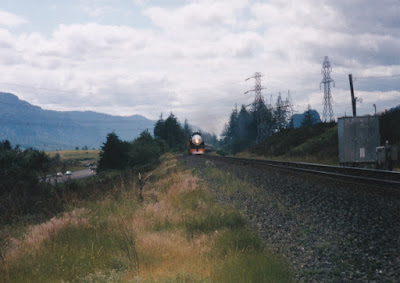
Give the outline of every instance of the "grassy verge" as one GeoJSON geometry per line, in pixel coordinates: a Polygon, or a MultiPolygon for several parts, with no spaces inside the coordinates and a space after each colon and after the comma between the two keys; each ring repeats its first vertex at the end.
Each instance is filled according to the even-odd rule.
{"type": "MultiPolygon", "coordinates": [[[[172,156],[167,156],[159,167],[148,174],[143,192],[144,201],[140,201],[138,184],[133,180],[116,184],[113,190],[104,192],[103,196],[93,200],[74,201],[69,207],[68,211],[42,224],[20,227],[9,227],[3,230],[3,237],[1,248],[0,278],[12,282],[59,282],[63,281],[94,282],[125,282],[130,281],[159,282],[289,282],[290,276],[284,262],[280,259],[264,251],[257,236],[247,229],[244,217],[232,207],[222,205],[217,202],[204,184],[172,156]]],[[[233,179],[226,182],[227,187],[239,189],[240,184],[233,185],[233,179]]]]}

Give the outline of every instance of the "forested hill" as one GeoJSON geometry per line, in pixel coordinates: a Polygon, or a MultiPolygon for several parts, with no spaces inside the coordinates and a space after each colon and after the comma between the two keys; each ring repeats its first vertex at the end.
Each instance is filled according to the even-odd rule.
{"type": "Polygon", "coordinates": [[[122,140],[130,141],[139,136],[142,131],[148,129],[152,133],[155,122],[139,115],[135,115],[126,117],[118,116],[113,116],[105,114],[88,111],[84,112],[74,111],[65,111],[67,112],[45,110],[21,100],[16,96],[10,93],[0,92],[0,140],[8,140],[13,144],[17,144],[24,148],[32,147],[40,150],[73,149],[78,146],[80,148],[87,146],[90,149],[95,148],[99,148],[105,140],[107,133],[114,131],[122,140]]]}

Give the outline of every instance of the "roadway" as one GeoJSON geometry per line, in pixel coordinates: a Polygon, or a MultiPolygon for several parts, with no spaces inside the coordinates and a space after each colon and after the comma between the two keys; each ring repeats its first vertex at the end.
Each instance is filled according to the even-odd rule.
{"type": "Polygon", "coordinates": [[[71,171],[71,175],[65,175],[58,177],[52,176],[47,179],[51,182],[50,183],[54,185],[57,181],[57,183],[61,183],[71,179],[83,179],[92,176],[94,176],[96,173],[97,172],[92,170],[88,168],[86,169],[80,170],[72,172],[71,171]]]}

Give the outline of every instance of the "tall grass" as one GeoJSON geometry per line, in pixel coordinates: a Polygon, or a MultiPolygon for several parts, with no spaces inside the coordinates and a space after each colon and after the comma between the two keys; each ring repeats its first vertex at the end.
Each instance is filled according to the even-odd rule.
{"type": "Polygon", "coordinates": [[[22,235],[11,239],[5,253],[5,260],[0,263],[0,281],[20,282],[157,282],[269,282],[268,280],[283,282],[290,276],[281,260],[265,252],[257,235],[248,230],[244,216],[232,207],[219,204],[198,177],[194,176],[175,160],[169,158],[153,172],[143,191],[144,202],[140,202],[137,195],[137,184],[128,178],[120,178],[111,189],[98,188],[103,197],[74,199],[68,212],[39,225],[33,225],[22,235]]]}
{"type": "Polygon", "coordinates": [[[98,211],[93,211],[81,209],[65,214],[59,218],[54,218],[45,223],[31,227],[30,232],[8,250],[4,266],[0,270],[0,275],[10,282],[26,282],[77,281],[81,281],[86,277],[91,278],[94,273],[96,278],[111,276],[115,278],[129,269],[133,272],[137,271],[139,267],[138,255],[136,250],[134,229],[125,222],[111,213],[104,219],[103,208],[98,211]]]}
{"type": "Polygon", "coordinates": [[[123,271],[127,269],[129,263],[122,253],[123,246],[120,243],[124,240],[114,233],[93,227],[79,227],[67,226],[61,232],[49,238],[37,253],[29,252],[25,254],[24,258],[10,265],[8,272],[7,279],[12,282],[18,282],[29,281],[33,282],[66,281],[78,281],[90,274],[100,271],[110,270],[123,271]]]}
{"type": "Polygon", "coordinates": [[[272,255],[261,251],[250,253],[244,253],[238,254],[228,257],[219,265],[214,268],[213,277],[213,281],[218,282],[292,282],[291,276],[285,267],[283,262],[272,255]]]}
{"type": "Polygon", "coordinates": [[[218,206],[211,206],[209,209],[205,210],[202,214],[192,215],[189,216],[184,219],[182,224],[187,234],[193,237],[195,234],[208,233],[216,231],[220,229],[229,228],[229,229],[244,228],[245,226],[245,219],[238,212],[231,208],[224,207],[218,206]]]}

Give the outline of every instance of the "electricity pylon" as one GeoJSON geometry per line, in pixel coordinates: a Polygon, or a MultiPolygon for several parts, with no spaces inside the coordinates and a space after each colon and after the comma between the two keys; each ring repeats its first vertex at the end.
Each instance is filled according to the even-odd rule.
{"type": "Polygon", "coordinates": [[[323,85],[324,83],[324,100],[323,121],[327,122],[329,116],[329,122],[334,120],[334,116],[331,103],[332,100],[331,93],[330,83],[332,82],[335,87],[334,80],[330,77],[330,73],[332,70],[330,62],[328,56],[325,56],[322,66],[321,74],[323,75],[323,78],[320,84],[320,88],[322,83],[323,85]]]}
{"type": "Polygon", "coordinates": [[[257,143],[261,142],[264,138],[268,136],[267,129],[266,117],[266,113],[265,112],[267,111],[263,96],[262,97],[261,90],[264,89],[261,85],[261,78],[263,75],[259,72],[255,72],[252,77],[247,78],[246,81],[250,79],[255,79],[255,85],[254,89],[245,92],[245,95],[246,94],[250,92],[254,92],[255,96],[253,104],[254,111],[256,111],[257,119],[257,138],[256,143],[257,143]]]}

